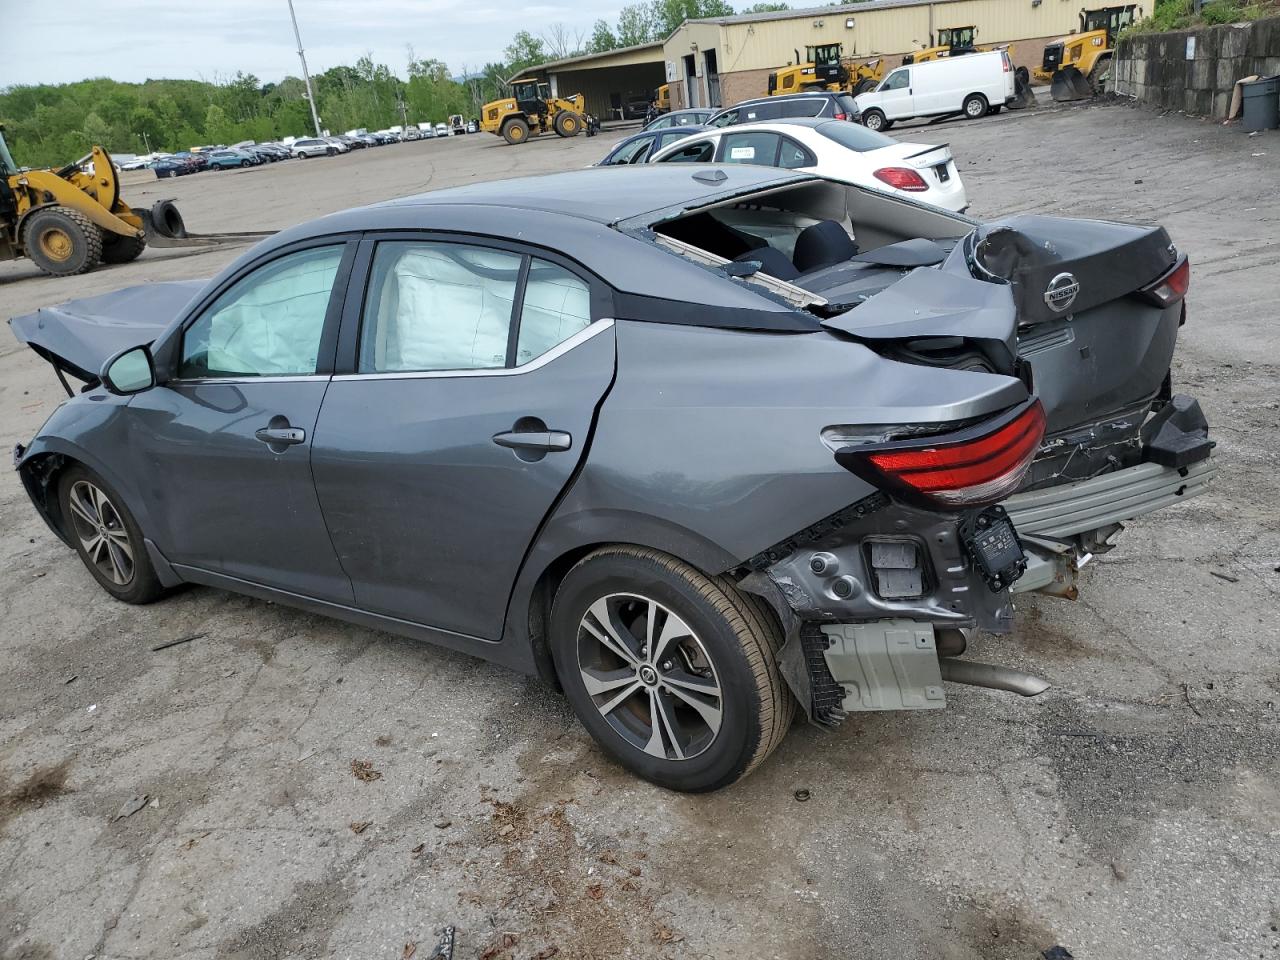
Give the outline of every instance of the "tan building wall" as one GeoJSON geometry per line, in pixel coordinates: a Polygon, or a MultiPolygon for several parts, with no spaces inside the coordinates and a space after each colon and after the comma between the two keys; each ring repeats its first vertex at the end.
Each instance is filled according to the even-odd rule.
{"type": "MultiPolygon", "coordinates": [[[[934,3],[901,3],[879,6],[872,2],[815,10],[796,16],[748,20],[688,21],[663,44],[663,58],[680,71],[683,58],[695,43],[700,51],[714,49],[720,74],[776,69],[794,62],[797,49],[802,55],[806,46],[828,43],[842,43],[846,56],[869,57],[888,54],[894,66],[904,53],[929,44],[930,34],[947,27],[976,25],[978,44],[1040,41],[1079,29],[1078,6],[1062,0],[1044,0],[1037,6],[1025,0],[956,0],[934,3]]],[[[1024,48],[1014,52],[1020,62],[1028,59],[1024,48]]]]}

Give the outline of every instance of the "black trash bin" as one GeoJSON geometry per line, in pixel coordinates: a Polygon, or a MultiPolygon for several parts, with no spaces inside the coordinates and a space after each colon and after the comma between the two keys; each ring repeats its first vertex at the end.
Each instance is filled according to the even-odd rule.
{"type": "Polygon", "coordinates": [[[1242,84],[1243,125],[1247,131],[1256,131],[1280,128],[1280,76],[1274,76],[1242,84]]]}

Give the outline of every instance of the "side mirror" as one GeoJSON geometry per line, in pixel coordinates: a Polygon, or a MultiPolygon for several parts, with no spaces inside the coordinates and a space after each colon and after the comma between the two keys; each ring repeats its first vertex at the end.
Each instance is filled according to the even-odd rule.
{"type": "Polygon", "coordinates": [[[105,388],[111,393],[122,396],[132,395],[149,389],[155,385],[156,377],[154,361],[149,346],[143,345],[128,349],[116,355],[104,365],[100,377],[105,388]]]}

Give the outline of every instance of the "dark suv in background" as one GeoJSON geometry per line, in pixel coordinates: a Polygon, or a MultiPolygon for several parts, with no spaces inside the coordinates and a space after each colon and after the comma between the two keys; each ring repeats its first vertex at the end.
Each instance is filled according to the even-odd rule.
{"type": "Polygon", "coordinates": [[[742,123],[760,122],[793,117],[820,117],[839,120],[859,121],[860,112],[852,96],[846,93],[835,93],[814,91],[791,95],[767,97],[743,101],[712,116],[707,122],[708,126],[721,127],[742,123]]]}

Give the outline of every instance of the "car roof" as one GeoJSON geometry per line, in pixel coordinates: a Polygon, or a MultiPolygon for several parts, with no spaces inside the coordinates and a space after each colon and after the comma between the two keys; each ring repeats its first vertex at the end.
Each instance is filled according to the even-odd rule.
{"type": "Polygon", "coordinates": [[[513,210],[539,211],[597,223],[611,224],[675,207],[712,202],[716,196],[797,180],[793,171],[733,164],[723,169],[727,178],[715,184],[706,179],[711,169],[708,165],[652,167],[640,165],[628,168],[594,168],[515,179],[471,184],[387,201],[360,210],[372,223],[384,215],[380,212],[398,207],[461,204],[501,206],[513,210]]]}

